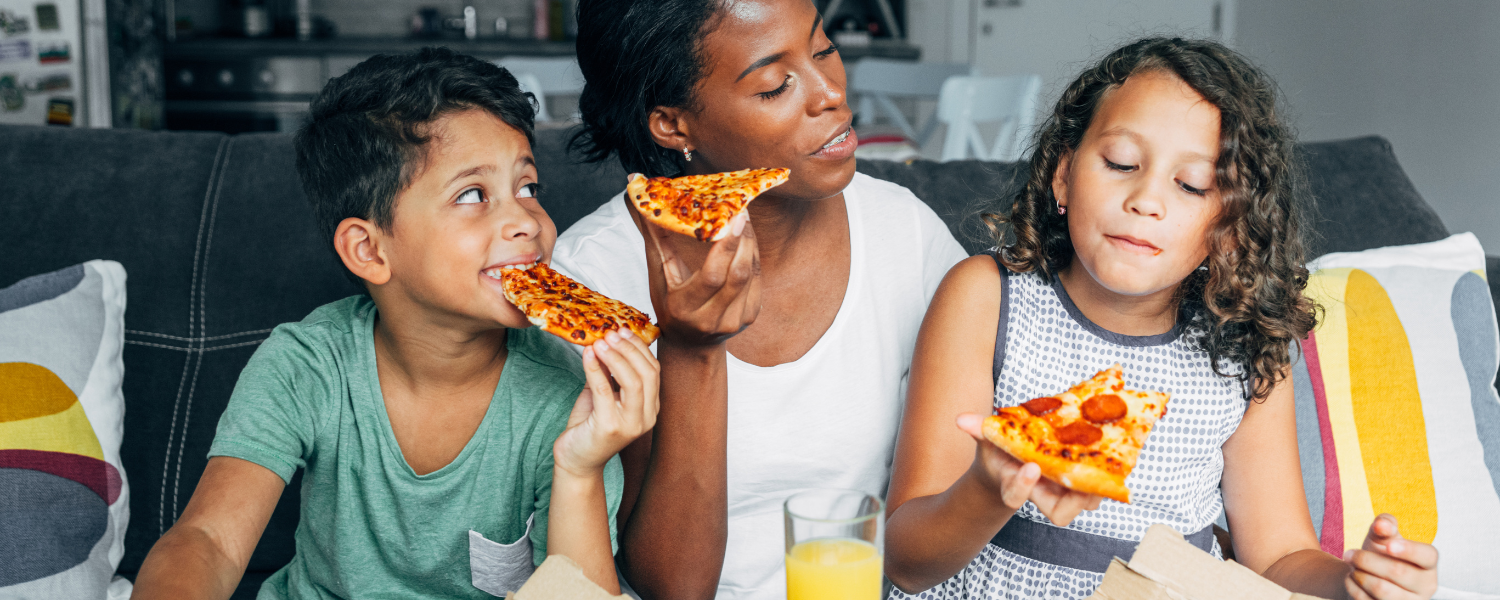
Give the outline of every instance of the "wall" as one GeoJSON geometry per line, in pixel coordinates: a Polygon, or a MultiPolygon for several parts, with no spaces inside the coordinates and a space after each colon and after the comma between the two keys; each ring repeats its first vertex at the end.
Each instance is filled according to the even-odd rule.
{"type": "MultiPolygon", "coordinates": [[[[505,17],[512,31],[519,27],[528,38],[533,26],[534,0],[311,0],[312,12],[333,21],[340,37],[405,37],[408,33],[408,21],[419,9],[427,7],[437,8],[445,16],[461,17],[463,6],[475,6],[482,37],[495,37],[494,23],[497,17],[505,17]]],[[[242,18],[236,8],[244,0],[168,0],[174,2],[176,17],[192,22],[192,35],[216,34],[223,29],[232,31],[241,26],[237,19],[242,18]]],[[[293,0],[267,0],[266,4],[274,11],[286,14],[292,13],[293,0]]]]}
{"type": "Polygon", "coordinates": [[[1239,0],[1237,46],[1269,70],[1286,96],[1302,139],[1312,141],[1378,134],[1388,138],[1416,188],[1437,211],[1451,232],[1474,231],[1489,254],[1500,254],[1500,119],[1495,116],[1500,96],[1500,3],[1492,0],[1239,0]]]}

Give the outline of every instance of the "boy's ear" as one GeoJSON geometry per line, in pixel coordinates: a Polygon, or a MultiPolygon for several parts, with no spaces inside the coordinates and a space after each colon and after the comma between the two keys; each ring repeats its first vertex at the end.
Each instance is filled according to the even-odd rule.
{"type": "MultiPolygon", "coordinates": [[[[1067,197],[1069,172],[1071,165],[1072,151],[1063,153],[1054,172],[1051,184],[1054,197],[1059,207],[1066,207],[1068,203],[1067,197]]],[[[1042,210],[1047,210],[1054,207],[1042,207],[1042,210]]]]}
{"type": "Polygon", "coordinates": [[[390,280],[391,270],[383,248],[384,235],[373,222],[363,219],[350,217],[340,222],[334,234],[334,246],[344,265],[357,276],[373,285],[383,285],[390,280]]]}
{"type": "Polygon", "coordinates": [[[648,117],[648,128],[653,139],[658,145],[676,151],[680,151],[688,146],[688,129],[683,110],[679,108],[659,106],[652,110],[648,117]]]}

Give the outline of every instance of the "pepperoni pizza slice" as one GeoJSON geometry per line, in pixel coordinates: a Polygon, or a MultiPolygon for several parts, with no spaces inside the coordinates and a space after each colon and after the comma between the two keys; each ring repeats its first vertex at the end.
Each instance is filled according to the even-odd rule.
{"type": "Polygon", "coordinates": [[[592,345],[610,331],[620,328],[627,328],[648,344],[655,340],[659,332],[644,313],[622,302],[607,297],[557,272],[544,263],[539,262],[525,268],[517,266],[501,268],[500,277],[505,298],[526,314],[530,322],[545,331],[577,345],[592,345]]]}
{"type": "Polygon", "coordinates": [[[788,180],[790,171],[784,168],[750,169],[731,172],[670,178],[662,177],[648,178],[638,173],[630,175],[626,193],[633,206],[647,220],[667,230],[692,236],[701,241],[717,241],[727,235],[730,221],[747,207],[756,196],[788,180]]]}
{"type": "Polygon", "coordinates": [[[1039,464],[1042,475],[1071,489],[1129,503],[1129,493],[1125,480],[1134,467],[1152,427],[1166,412],[1169,394],[1125,389],[1121,366],[1116,364],[1058,395],[1033,399],[1018,406],[1001,408],[983,423],[983,433],[987,439],[1019,460],[1039,464]]]}

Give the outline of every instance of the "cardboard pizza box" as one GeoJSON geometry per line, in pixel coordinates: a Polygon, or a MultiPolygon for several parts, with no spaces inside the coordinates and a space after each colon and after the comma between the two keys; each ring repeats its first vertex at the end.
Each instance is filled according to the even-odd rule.
{"type": "Polygon", "coordinates": [[[587,578],[575,561],[563,555],[550,555],[544,561],[518,591],[511,592],[505,597],[509,600],[630,600],[628,596],[610,594],[587,578]]]}
{"type": "Polygon", "coordinates": [[[1314,597],[1289,591],[1231,560],[1220,561],[1187,542],[1182,535],[1167,525],[1157,524],[1150,527],[1128,563],[1116,557],[1107,569],[1102,584],[1088,600],[1319,600],[1314,597]]]}

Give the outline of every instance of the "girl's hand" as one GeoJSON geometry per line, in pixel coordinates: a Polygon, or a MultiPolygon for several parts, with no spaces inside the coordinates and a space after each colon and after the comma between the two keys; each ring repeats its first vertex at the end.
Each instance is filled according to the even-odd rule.
{"type": "Polygon", "coordinates": [[[1432,545],[1404,539],[1399,535],[1396,518],[1388,514],[1381,514],[1372,522],[1361,550],[1348,550],[1342,559],[1354,568],[1345,581],[1345,589],[1351,599],[1361,600],[1428,599],[1435,593],[1438,585],[1437,572],[1438,552],[1432,545]]]}
{"type": "Polygon", "coordinates": [[[748,213],[742,212],[731,221],[729,234],[709,247],[704,256],[702,243],[690,237],[667,231],[643,219],[632,206],[631,215],[645,239],[651,298],[663,336],[676,342],[700,346],[709,346],[722,343],[753,323],[761,306],[758,250],[753,230],[748,225],[748,213]],[[696,272],[688,266],[688,262],[699,262],[696,272]]]}
{"type": "Polygon", "coordinates": [[[1082,510],[1097,510],[1103,497],[1068,489],[1053,481],[1041,478],[1039,466],[1034,463],[1022,463],[989,441],[982,433],[983,414],[966,413],[958,417],[957,426],[978,442],[975,459],[969,473],[994,492],[1004,506],[1013,511],[1018,510],[1029,500],[1054,524],[1065,528],[1082,510]]]}
{"type": "Polygon", "coordinates": [[[607,333],[605,338],[584,350],[582,359],[587,385],[578,398],[570,415],[567,428],[554,444],[555,468],[579,476],[591,476],[601,471],[605,463],[627,445],[654,426],[658,410],[659,365],[644,342],[626,328],[607,333]]]}

